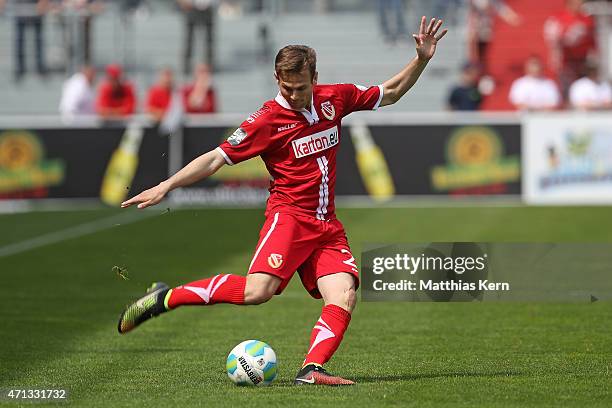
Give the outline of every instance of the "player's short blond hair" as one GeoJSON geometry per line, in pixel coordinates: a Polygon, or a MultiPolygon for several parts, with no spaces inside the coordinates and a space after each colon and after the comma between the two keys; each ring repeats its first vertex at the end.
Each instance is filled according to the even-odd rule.
{"type": "Polygon", "coordinates": [[[310,47],[302,45],[288,45],[279,50],[275,59],[275,70],[278,76],[282,77],[284,74],[291,73],[298,73],[302,72],[304,68],[308,69],[311,75],[311,79],[314,78],[316,71],[316,53],[314,49],[310,47]]]}

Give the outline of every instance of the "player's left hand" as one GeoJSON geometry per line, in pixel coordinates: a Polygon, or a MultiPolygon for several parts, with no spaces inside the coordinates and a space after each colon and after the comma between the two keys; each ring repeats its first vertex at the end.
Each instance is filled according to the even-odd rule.
{"type": "Polygon", "coordinates": [[[421,20],[419,32],[418,34],[413,34],[414,40],[415,38],[417,55],[420,60],[427,61],[431,59],[434,55],[436,50],[436,46],[438,42],[448,31],[446,28],[439,33],[438,32],[444,22],[440,19],[432,18],[427,26],[427,19],[424,15],[421,20]]]}

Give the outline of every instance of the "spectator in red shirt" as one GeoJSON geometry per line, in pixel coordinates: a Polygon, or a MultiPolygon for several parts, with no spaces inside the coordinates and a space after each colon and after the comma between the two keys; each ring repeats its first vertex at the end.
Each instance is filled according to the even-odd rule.
{"type": "Polygon", "coordinates": [[[186,86],[183,90],[183,101],[185,113],[213,113],[217,112],[216,96],[214,88],[212,86],[210,66],[203,64],[199,64],[196,68],[194,75],[194,82],[186,86]]]}
{"type": "Polygon", "coordinates": [[[596,56],[595,22],[592,16],[585,14],[582,8],[584,0],[566,0],[566,5],[564,10],[548,18],[544,27],[544,33],[550,48],[550,58],[551,66],[558,75],[563,92],[566,96],[569,85],[577,79],[584,75],[586,61],[596,56]]]}
{"type": "Polygon", "coordinates": [[[146,104],[146,110],[158,123],[162,120],[170,104],[172,97],[174,85],[173,76],[173,71],[169,68],[163,68],[159,74],[157,82],[149,89],[146,104]]]}
{"type": "Polygon", "coordinates": [[[136,103],[134,90],[131,83],[123,79],[121,66],[115,64],[107,65],[106,72],[106,78],[99,88],[96,104],[97,113],[104,119],[122,119],[134,113],[136,103]]]}

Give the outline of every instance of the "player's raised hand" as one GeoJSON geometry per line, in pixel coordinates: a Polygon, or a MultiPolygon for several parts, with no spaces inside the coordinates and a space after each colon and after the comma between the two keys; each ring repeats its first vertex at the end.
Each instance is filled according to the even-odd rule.
{"type": "Polygon", "coordinates": [[[124,201],[121,205],[121,208],[126,208],[134,204],[138,204],[138,208],[142,209],[157,204],[164,198],[168,190],[161,184],[154,187],[144,191],[128,200],[124,201]]]}
{"type": "Polygon", "coordinates": [[[433,57],[435,53],[437,43],[448,31],[446,28],[439,33],[438,32],[444,22],[440,19],[432,18],[427,25],[427,19],[424,15],[421,20],[420,26],[418,34],[413,34],[416,44],[416,50],[419,59],[427,61],[433,57]]]}

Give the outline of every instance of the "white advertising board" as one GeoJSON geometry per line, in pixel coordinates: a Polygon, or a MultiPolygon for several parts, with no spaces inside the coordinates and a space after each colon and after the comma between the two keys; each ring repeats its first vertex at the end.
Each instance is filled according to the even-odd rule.
{"type": "Polygon", "coordinates": [[[553,113],[549,114],[531,114],[525,116],[522,136],[523,196],[527,204],[612,204],[612,113],[553,113]]]}

